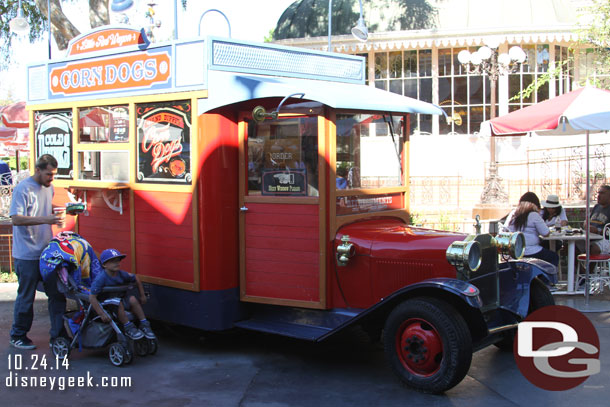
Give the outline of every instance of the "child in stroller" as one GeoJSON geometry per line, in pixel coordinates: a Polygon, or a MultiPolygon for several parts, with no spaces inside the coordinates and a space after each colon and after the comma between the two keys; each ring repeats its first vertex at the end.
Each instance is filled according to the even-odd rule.
{"type": "Polygon", "coordinates": [[[111,322],[110,318],[101,306],[98,300],[98,295],[103,293],[104,288],[120,286],[121,285],[135,283],[139,291],[134,293],[131,288],[122,299],[116,298],[104,301],[107,304],[113,304],[118,306],[118,318],[123,325],[127,336],[133,340],[138,340],[144,337],[151,340],[156,339],[151,327],[144,314],[141,305],[146,302],[146,298],[143,287],[137,276],[128,273],[120,269],[120,261],[127,256],[114,249],[107,249],[102,252],[100,258],[104,271],[97,275],[91,286],[89,300],[94,309],[101,318],[103,322],[111,322]],[[139,319],[139,330],[129,319],[125,310],[132,310],[139,319]]]}
{"type": "MultiPolygon", "coordinates": [[[[67,327],[67,336],[60,336],[53,339],[50,345],[53,354],[62,359],[69,356],[70,351],[75,348],[102,348],[110,345],[108,349],[109,359],[113,365],[118,366],[132,361],[134,352],[141,356],[156,352],[157,346],[156,339],[152,340],[144,339],[133,341],[126,336],[115,321],[117,318],[112,299],[106,305],[103,301],[101,306],[105,316],[111,315],[111,323],[103,323],[89,302],[90,286],[97,276],[104,272],[97,257],[88,242],[76,233],[70,232],[62,232],[53,238],[41,255],[40,264],[41,276],[46,280],[53,275],[57,276],[57,282],[58,290],[69,298],[75,300],[78,305],[78,310],[66,313],[63,318],[67,327]]],[[[104,295],[119,296],[124,296],[129,287],[108,287],[103,289],[104,295]]]]}

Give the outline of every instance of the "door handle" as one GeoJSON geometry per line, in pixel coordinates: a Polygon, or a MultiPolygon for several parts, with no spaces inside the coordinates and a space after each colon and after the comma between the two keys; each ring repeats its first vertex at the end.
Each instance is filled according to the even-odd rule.
{"type": "Polygon", "coordinates": [[[244,213],[248,211],[249,209],[245,206],[241,206],[243,207],[239,208],[240,212],[244,212],[244,213]]]}

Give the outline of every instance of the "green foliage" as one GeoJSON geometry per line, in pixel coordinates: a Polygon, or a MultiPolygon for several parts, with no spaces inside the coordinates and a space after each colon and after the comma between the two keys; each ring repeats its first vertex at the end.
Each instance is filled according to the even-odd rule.
{"type": "Polygon", "coordinates": [[[543,74],[537,77],[537,79],[531,83],[525,88],[515,95],[508,100],[510,101],[518,101],[522,99],[527,99],[535,92],[544,85],[560,75],[561,73],[566,71],[575,58],[570,57],[563,61],[562,61],[553,68],[551,68],[543,74]]]}
{"type": "Polygon", "coordinates": [[[268,35],[267,34],[264,38],[264,42],[266,43],[269,43],[273,41],[274,34],[275,28],[271,29],[270,28],[268,35]]]}
{"type": "Polygon", "coordinates": [[[8,270],[3,270],[0,270],[0,283],[12,283],[17,282],[17,275],[16,277],[15,273],[12,273],[8,270]]]}
{"type": "MultiPolygon", "coordinates": [[[[11,169],[15,169],[16,167],[16,157],[12,156],[10,157],[0,157],[4,162],[8,164],[11,169]]],[[[24,170],[28,169],[29,165],[29,158],[26,156],[20,156],[20,170],[24,170]]]]}
{"type": "Polygon", "coordinates": [[[591,51],[594,53],[595,69],[598,79],[588,78],[589,82],[600,88],[610,89],[610,78],[604,77],[604,75],[610,75],[610,0],[592,0],[591,5],[586,8],[586,15],[591,21],[583,20],[579,32],[579,42],[581,46],[588,47],[594,47],[591,51]]]}
{"type": "Polygon", "coordinates": [[[416,226],[420,226],[422,225],[424,220],[422,219],[420,215],[414,212],[408,212],[408,224],[411,225],[416,226]]]}

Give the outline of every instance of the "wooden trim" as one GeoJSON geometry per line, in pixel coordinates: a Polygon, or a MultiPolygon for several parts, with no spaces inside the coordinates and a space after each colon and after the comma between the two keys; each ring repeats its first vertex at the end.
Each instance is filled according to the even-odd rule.
{"type": "Polygon", "coordinates": [[[399,210],[391,210],[387,211],[373,212],[361,214],[338,216],[336,218],[335,230],[332,234],[333,238],[339,228],[344,225],[350,223],[357,221],[383,217],[396,217],[408,222],[409,218],[408,212],[403,209],[399,210]]]}
{"type": "Polygon", "coordinates": [[[136,118],[135,103],[131,101],[128,105],[129,113],[129,123],[130,123],[128,131],[129,133],[129,152],[130,156],[129,171],[129,181],[132,186],[136,183],[137,177],[136,178],[138,164],[137,157],[137,129],[136,118]]]}
{"type": "Polygon", "coordinates": [[[243,295],[240,300],[247,302],[267,304],[274,305],[291,306],[304,308],[317,309],[324,309],[325,305],[321,302],[295,300],[281,299],[243,295]]]}
{"type": "Polygon", "coordinates": [[[191,203],[190,201],[192,216],[193,240],[193,286],[196,291],[200,291],[200,278],[201,274],[199,246],[199,200],[198,196],[199,186],[199,169],[201,153],[200,148],[203,143],[200,143],[199,136],[199,126],[198,103],[197,98],[193,97],[191,100],[191,125],[190,146],[191,156],[190,161],[192,178],[191,203]]]}
{"type": "Polygon", "coordinates": [[[157,94],[134,96],[128,96],[117,98],[100,99],[92,98],[78,101],[62,102],[43,104],[28,104],[28,109],[33,110],[49,110],[62,109],[74,107],[77,108],[102,106],[123,104],[128,105],[132,103],[150,103],[171,101],[206,98],[208,97],[208,90],[201,90],[199,91],[193,91],[177,92],[162,94],[157,94]]]}
{"type": "MultiPolygon", "coordinates": [[[[327,138],[328,148],[327,162],[329,163],[329,179],[336,179],[336,111],[329,109],[328,119],[329,123],[329,130],[327,138]]],[[[329,184],[329,202],[328,215],[329,219],[328,240],[330,241],[334,240],[337,228],[336,223],[336,200],[337,194],[336,183],[334,186],[331,181],[329,184]]]]}
{"type": "Polygon", "coordinates": [[[198,187],[196,186],[193,192],[191,202],[193,237],[193,287],[194,291],[200,291],[200,266],[199,243],[199,237],[198,230],[199,232],[198,217],[198,187]]]}
{"type": "Polygon", "coordinates": [[[132,268],[133,272],[137,274],[136,255],[137,249],[137,245],[136,241],[137,237],[136,229],[135,210],[135,194],[133,190],[129,190],[129,197],[130,201],[129,204],[130,228],[131,250],[131,260],[132,268]]]}
{"type": "Polygon", "coordinates": [[[407,186],[399,186],[395,187],[380,188],[370,189],[363,189],[341,190],[336,190],[336,196],[352,196],[375,195],[387,194],[400,193],[404,193],[409,190],[407,186]]]}
{"type": "Polygon", "coordinates": [[[245,195],[243,198],[243,203],[253,203],[276,204],[309,204],[313,205],[317,204],[322,201],[319,197],[297,197],[275,196],[259,196],[245,195]]]}
{"type": "Polygon", "coordinates": [[[195,292],[199,292],[199,288],[194,285],[195,284],[161,278],[142,275],[139,275],[140,280],[143,282],[155,284],[167,287],[176,288],[195,292]]]}
{"type": "Polygon", "coordinates": [[[319,202],[318,206],[319,222],[319,232],[318,236],[319,242],[319,302],[321,308],[326,308],[327,274],[326,261],[327,253],[326,234],[327,222],[326,215],[327,179],[326,175],[327,167],[325,158],[327,147],[325,143],[329,129],[328,122],[323,115],[318,115],[318,180],[319,202]]]}
{"type": "Polygon", "coordinates": [[[102,181],[56,179],[52,182],[55,186],[63,188],[77,188],[94,190],[107,189],[131,189],[135,191],[170,192],[193,193],[194,189],[194,185],[153,184],[122,183],[102,181]]]}
{"type": "MultiPolygon", "coordinates": [[[[241,113],[238,118],[238,204],[239,208],[243,207],[245,203],[246,185],[246,166],[245,145],[247,137],[247,125],[244,113],[241,113]]],[[[238,214],[239,218],[239,273],[240,295],[240,299],[244,300],[246,293],[246,277],[245,262],[246,250],[245,246],[246,242],[245,233],[245,217],[246,213],[239,210],[238,214]]]]}

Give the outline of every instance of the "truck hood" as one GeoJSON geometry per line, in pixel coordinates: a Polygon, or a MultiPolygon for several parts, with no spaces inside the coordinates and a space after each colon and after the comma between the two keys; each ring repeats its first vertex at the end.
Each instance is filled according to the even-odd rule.
{"type": "Polygon", "coordinates": [[[441,265],[446,265],[448,270],[455,270],[445,259],[445,253],[450,244],[456,241],[464,240],[467,234],[412,227],[404,223],[400,218],[387,218],[383,219],[374,219],[347,225],[338,230],[336,241],[339,245],[343,236],[348,235],[350,240],[355,246],[357,255],[367,255],[374,258],[412,262],[421,261],[428,263],[432,262],[441,265]]]}

